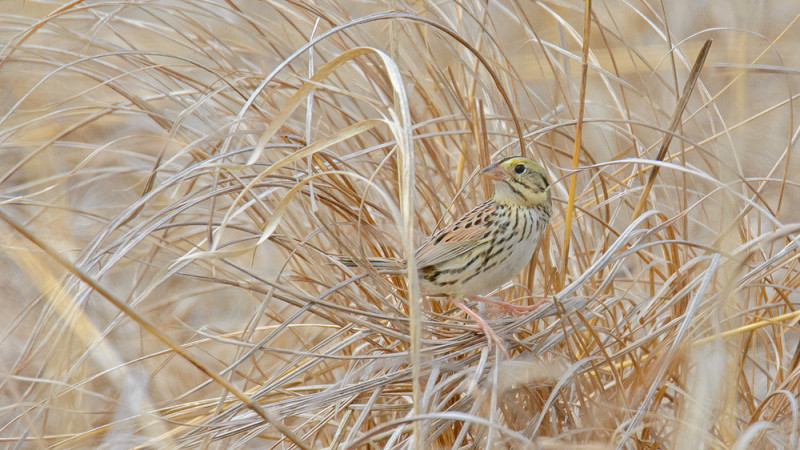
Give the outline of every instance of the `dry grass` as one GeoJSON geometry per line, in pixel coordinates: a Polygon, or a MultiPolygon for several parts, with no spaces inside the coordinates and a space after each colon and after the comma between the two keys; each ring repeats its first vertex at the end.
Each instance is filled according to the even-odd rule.
{"type": "Polygon", "coordinates": [[[594,2],[586,48],[583,2],[281,1],[277,2],[169,2],[21,2],[1,17],[0,85],[4,86],[0,119],[3,316],[0,320],[0,440],[22,447],[247,447],[366,448],[431,447],[797,448],[800,425],[800,317],[798,123],[793,110],[800,87],[800,7],[790,0],[759,3],[594,2]],[[552,174],[556,214],[534,264],[500,294],[516,304],[548,303],[530,314],[515,316],[484,310],[494,330],[505,339],[510,358],[490,347],[468,318],[448,303],[418,298],[415,283],[339,266],[332,254],[406,256],[425,236],[487,196],[490,188],[474,174],[492,158],[524,152],[543,162],[552,174]],[[692,64],[705,39],[715,41],[662,162],[656,159],[692,64]],[[655,165],[660,168],[650,190],[645,188],[655,165]]]}

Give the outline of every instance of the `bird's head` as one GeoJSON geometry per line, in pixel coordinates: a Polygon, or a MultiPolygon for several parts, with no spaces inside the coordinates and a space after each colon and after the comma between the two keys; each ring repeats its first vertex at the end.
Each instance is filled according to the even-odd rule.
{"type": "Polygon", "coordinates": [[[518,157],[508,157],[493,163],[483,169],[481,173],[493,180],[494,188],[494,200],[501,204],[531,207],[550,207],[551,201],[550,185],[546,171],[542,165],[528,158],[518,157]]]}

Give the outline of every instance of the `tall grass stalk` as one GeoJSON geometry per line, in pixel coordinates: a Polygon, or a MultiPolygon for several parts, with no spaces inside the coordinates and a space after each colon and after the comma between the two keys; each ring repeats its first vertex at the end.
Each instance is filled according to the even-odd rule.
{"type": "Polygon", "coordinates": [[[352,0],[240,2],[167,0],[156,2],[17,2],[1,18],[0,209],[3,314],[0,318],[0,442],[25,448],[148,447],[277,448],[565,448],[797,448],[800,425],[800,272],[798,262],[800,167],[796,153],[800,7],[789,2],[705,4],[606,2],[569,2],[352,0]],[[506,344],[506,358],[452,302],[426,297],[410,276],[386,276],[368,267],[344,268],[336,256],[409,258],[426,237],[491,194],[477,172],[494,158],[521,153],[541,161],[551,174],[555,214],[530,267],[496,294],[511,304],[543,306],[518,316],[487,306],[480,312],[506,344]],[[689,76],[706,40],[714,39],[695,84],[689,76]]]}

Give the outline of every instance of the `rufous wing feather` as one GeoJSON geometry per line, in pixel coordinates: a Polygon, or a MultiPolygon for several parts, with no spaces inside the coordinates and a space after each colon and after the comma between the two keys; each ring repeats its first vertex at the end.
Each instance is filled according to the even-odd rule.
{"type": "Polygon", "coordinates": [[[442,264],[467,252],[489,244],[490,234],[487,223],[494,208],[488,201],[481,204],[435,235],[417,251],[416,256],[417,268],[442,264]]]}

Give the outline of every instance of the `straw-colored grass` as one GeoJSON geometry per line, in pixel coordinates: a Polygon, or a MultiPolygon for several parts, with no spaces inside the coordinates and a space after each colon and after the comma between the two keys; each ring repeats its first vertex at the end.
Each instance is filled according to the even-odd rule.
{"type": "Polygon", "coordinates": [[[272,448],[797,448],[800,431],[800,267],[800,185],[795,108],[800,85],[800,7],[792,1],[703,3],[594,1],[587,17],[585,2],[343,0],[243,2],[170,0],[119,2],[17,2],[0,18],[0,159],[2,306],[0,321],[0,441],[23,448],[151,447],[272,448]],[[523,153],[542,162],[552,175],[555,214],[535,261],[499,294],[512,304],[546,303],[531,313],[515,315],[473,304],[505,342],[506,356],[451,302],[424,297],[413,279],[342,267],[335,255],[406,257],[430,234],[489,195],[491,186],[476,173],[494,158],[523,153]],[[714,39],[695,86],[685,81],[706,39],[714,39]]]}

